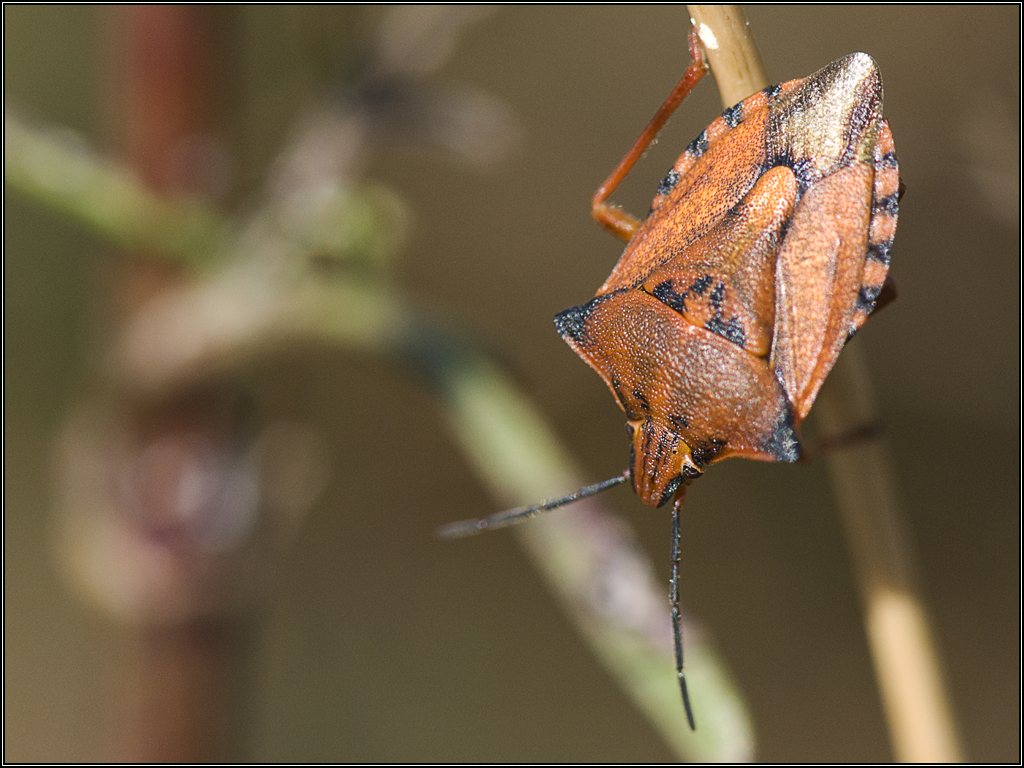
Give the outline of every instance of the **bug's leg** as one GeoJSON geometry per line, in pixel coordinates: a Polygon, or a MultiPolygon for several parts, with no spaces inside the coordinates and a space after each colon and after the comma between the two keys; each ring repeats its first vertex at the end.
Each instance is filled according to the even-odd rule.
{"type": "Polygon", "coordinates": [[[820,436],[809,442],[803,447],[799,462],[804,463],[814,463],[824,456],[834,451],[840,451],[860,445],[880,438],[884,433],[884,423],[879,420],[873,420],[852,428],[839,434],[820,436]]]}
{"type": "Polygon", "coordinates": [[[672,624],[676,669],[687,720],[691,730],[695,730],[695,723],[689,698],[683,667],[683,647],[678,582],[678,576],[680,553],[680,512],[683,500],[681,491],[673,504],[672,523],[671,573],[670,599],[672,608],[672,624]]]}
{"type": "Polygon", "coordinates": [[[702,78],[709,68],[695,33],[692,29],[689,38],[689,44],[692,60],[683,76],[640,136],[612,173],[598,189],[592,200],[592,217],[609,231],[624,240],[629,241],[640,224],[639,220],[622,210],[607,203],[608,198],[628,173],[684,98],[702,78]]]}

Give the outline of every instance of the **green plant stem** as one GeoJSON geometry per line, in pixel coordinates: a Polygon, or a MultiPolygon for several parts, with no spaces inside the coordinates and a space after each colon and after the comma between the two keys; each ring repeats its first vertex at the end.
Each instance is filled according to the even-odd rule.
{"type": "MultiPolygon", "coordinates": [[[[270,207],[236,231],[202,205],[160,199],[123,171],[51,131],[30,127],[8,116],[6,181],[12,188],[70,216],[117,243],[192,267],[199,279],[167,291],[137,312],[120,331],[105,357],[104,375],[111,386],[134,396],[156,397],[189,383],[236,369],[299,342],[358,348],[410,362],[437,395],[468,459],[501,503],[516,504],[564,493],[581,485],[580,473],[535,406],[486,355],[415,307],[415,303],[384,286],[377,271],[358,279],[343,271],[325,276],[310,268],[310,257],[319,251],[307,228],[280,219],[284,205],[270,207]]],[[[753,757],[753,736],[745,705],[706,633],[691,623],[687,626],[687,666],[699,727],[695,734],[687,728],[674,672],[666,585],[656,583],[649,560],[638,548],[627,525],[592,499],[517,528],[525,547],[595,653],[679,757],[699,761],[743,761],[753,757]],[[617,602],[601,595],[619,593],[617,602]]],[[[367,225],[366,206],[353,208],[360,224],[359,247],[393,240],[386,230],[370,237],[367,227],[382,229],[393,202],[382,201],[383,214],[367,225]]],[[[350,209],[342,206],[335,211],[342,219],[350,209]]]]}
{"type": "Polygon", "coordinates": [[[155,195],[131,172],[99,157],[70,131],[60,131],[31,125],[4,107],[4,179],[11,188],[53,210],[60,212],[99,233],[115,244],[131,250],[144,250],[193,268],[208,262],[224,243],[225,228],[223,220],[208,208],[192,200],[170,200],[155,195]]]}
{"type": "MultiPolygon", "coordinates": [[[[680,757],[695,761],[746,761],[753,755],[752,729],[742,698],[707,635],[689,623],[686,629],[688,670],[698,728],[692,733],[686,723],[674,670],[665,585],[657,583],[648,558],[639,550],[627,525],[595,499],[584,499],[568,509],[548,513],[515,528],[521,541],[601,661],[680,757]],[[607,598],[606,593],[617,594],[619,599],[607,598]]],[[[454,432],[479,473],[504,504],[511,505],[558,496],[581,486],[581,475],[533,405],[496,366],[476,356],[445,370],[443,398],[454,432]]]]}

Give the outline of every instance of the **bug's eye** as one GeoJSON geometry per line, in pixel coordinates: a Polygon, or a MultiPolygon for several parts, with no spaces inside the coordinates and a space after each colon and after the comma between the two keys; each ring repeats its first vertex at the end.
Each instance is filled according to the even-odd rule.
{"type": "Polygon", "coordinates": [[[681,466],[681,475],[684,479],[689,480],[702,476],[702,470],[697,467],[689,456],[685,456],[681,466]]]}

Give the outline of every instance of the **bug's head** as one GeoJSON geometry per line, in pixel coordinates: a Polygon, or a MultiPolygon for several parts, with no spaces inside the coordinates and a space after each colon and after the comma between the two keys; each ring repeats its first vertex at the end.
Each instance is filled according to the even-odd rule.
{"type": "Polygon", "coordinates": [[[627,421],[627,428],[631,441],[629,468],[634,490],[643,502],[652,506],[659,507],[669,502],[683,486],[702,474],[702,469],[695,461],[691,449],[677,432],[653,419],[627,421]]]}

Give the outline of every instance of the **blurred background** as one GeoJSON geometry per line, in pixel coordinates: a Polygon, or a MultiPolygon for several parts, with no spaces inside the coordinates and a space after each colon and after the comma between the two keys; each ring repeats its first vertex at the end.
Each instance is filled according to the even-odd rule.
{"type": "MultiPolygon", "coordinates": [[[[437,525],[497,509],[453,440],[437,405],[407,370],[380,356],[310,343],[263,359],[244,374],[260,418],[310,425],[324,460],[322,491],[303,519],[237,644],[235,758],[264,761],[663,761],[672,755],[592,657],[510,536],[503,532],[454,543],[433,538],[437,525]]],[[[885,104],[906,185],[892,265],[900,299],[868,323],[857,338],[874,378],[891,456],[969,760],[1016,762],[1020,746],[1020,42],[1019,7],[752,7],[746,10],[773,83],[801,77],[854,50],[870,52],[884,76],[885,104]]],[[[361,172],[405,201],[409,233],[388,267],[403,295],[472,333],[505,360],[594,481],[620,473],[629,455],[620,411],[597,376],[565,346],[552,327],[553,314],[590,298],[621,254],[621,244],[590,221],[589,198],[640,132],[688,63],[685,8],[501,8],[465,27],[435,78],[489,94],[507,135],[477,152],[404,145],[371,154],[361,172]]],[[[96,234],[4,188],[5,761],[89,761],[104,754],[111,679],[122,666],[119,624],[81,599],[59,558],[55,443],[102,366],[102,338],[111,321],[110,246],[96,234]]],[[[780,466],[728,461],[692,487],[687,497],[682,588],[685,603],[713,634],[752,711],[760,761],[887,761],[891,753],[845,544],[823,464],[780,466]]],[[[358,67],[385,9],[233,6],[210,9],[207,128],[220,142],[208,195],[224,212],[246,208],[309,100],[358,67]]],[[[4,99],[34,119],[69,128],[103,153],[125,155],[118,102],[123,60],[112,8],[4,6],[4,99]]],[[[710,80],[689,99],[614,199],[636,214],[645,213],[658,181],[688,142],[722,110],[710,80]]],[[[667,585],[670,520],[619,488],[609,500],[629,518],[667,585]]]]}

